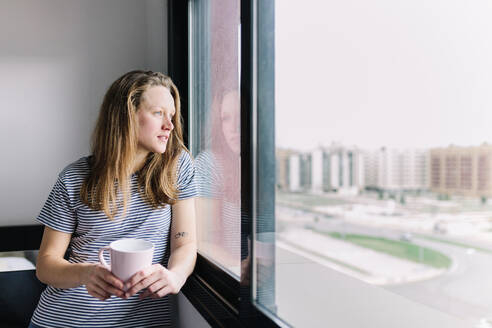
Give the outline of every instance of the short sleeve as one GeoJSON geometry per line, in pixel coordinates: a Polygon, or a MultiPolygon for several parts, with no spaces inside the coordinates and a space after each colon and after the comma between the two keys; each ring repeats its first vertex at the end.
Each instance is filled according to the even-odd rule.
{"type": "Polygon", "coordinates": [[[50,193],[47,200],[38,216],[37,220],[49,227],[55,230],[67,233],[74,233],[76,226],[76,215],[74,210],[73,210],[67,189],[61,177],[59,177],[50,193]]]}
{"type": "Polygon", "coordinates": [[[185,151],[183,151],[180,156],[178,163],[177,173],[178,177],[177,179],[178,193],[178,200],[181,200],[197,196],[197,193],[195,177],[195,167],[192,159],[189,153],[185,151]]]}
{"type": "Polygon", "coordinates": [[[195,168],[197,191],[199,197],[212,198],[219,198],[220,196],[218,191],[218,187],[221,183],[222,179],[219,175],[218,163],[214,160],[214,156],[208,150],[202,152],[196,157],[195,162],[195,168]]]}

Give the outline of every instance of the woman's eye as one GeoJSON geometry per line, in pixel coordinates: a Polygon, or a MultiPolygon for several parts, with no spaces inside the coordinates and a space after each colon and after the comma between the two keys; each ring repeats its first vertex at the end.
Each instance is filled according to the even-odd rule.
{"type": "Polygon", "coordinates": [[[162,111],[157,111],[153,113],[156,115],[161,116],[162,116],[162,111]]]}

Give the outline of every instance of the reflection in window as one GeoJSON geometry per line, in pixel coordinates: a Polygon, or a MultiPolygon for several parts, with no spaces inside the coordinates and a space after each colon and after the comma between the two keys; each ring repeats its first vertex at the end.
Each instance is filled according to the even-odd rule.
{"type": "Polygon", "coordinates": [[[191,73],[192,89],[192,104],[191,149],[195,157],[196,173],[199,189],[199,197],[197,201],[198,241],[198,251],[239,278],[240,256],[240,125],[239,81],[239,51],[238,47],[239,25],[239,1],[221,0],[212,1],[192,1],[193,10],[192,19],[193,25],[192,32],[193,52],[190,57],[194,60],[191,73]]]}

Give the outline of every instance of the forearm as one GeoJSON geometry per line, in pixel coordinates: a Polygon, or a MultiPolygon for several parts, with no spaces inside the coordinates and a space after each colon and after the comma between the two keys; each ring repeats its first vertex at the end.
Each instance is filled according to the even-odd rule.
{"type": "Polygon", "coordinates": [[[62,259],[47,255],[37,259],[36,274],[40,281],[51,286],[64,289],[77,287],[83,284],[83,276],[86,269],[92,264],[84,263],[70,263],[64,259],[62,259]]]}
{"type": "Polygon", "coordinates": [[[174,250],[171,253],[168,265],[168,270],[172,271],[176,273],[183,278],[183,284],[191,273],[192,273],[196,262],[197,252],[196,243],[189,243],[178,247],[174,250]]]}

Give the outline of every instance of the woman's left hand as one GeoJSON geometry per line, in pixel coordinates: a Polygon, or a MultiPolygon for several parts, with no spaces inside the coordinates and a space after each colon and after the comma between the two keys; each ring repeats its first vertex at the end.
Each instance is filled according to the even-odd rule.
{"type": "Polygon", "coordinates": [[[127,281],[125,283],[126,292],[123,298],[129,298],[145,288],[145,291],[140,295],[140,299],[143,299],[147,297],[156,298],[160,298],[170,294],[177,294],[185,283],[185,279],[176,273],[159,264],[155,264],[138,272],[127,281]]]}

